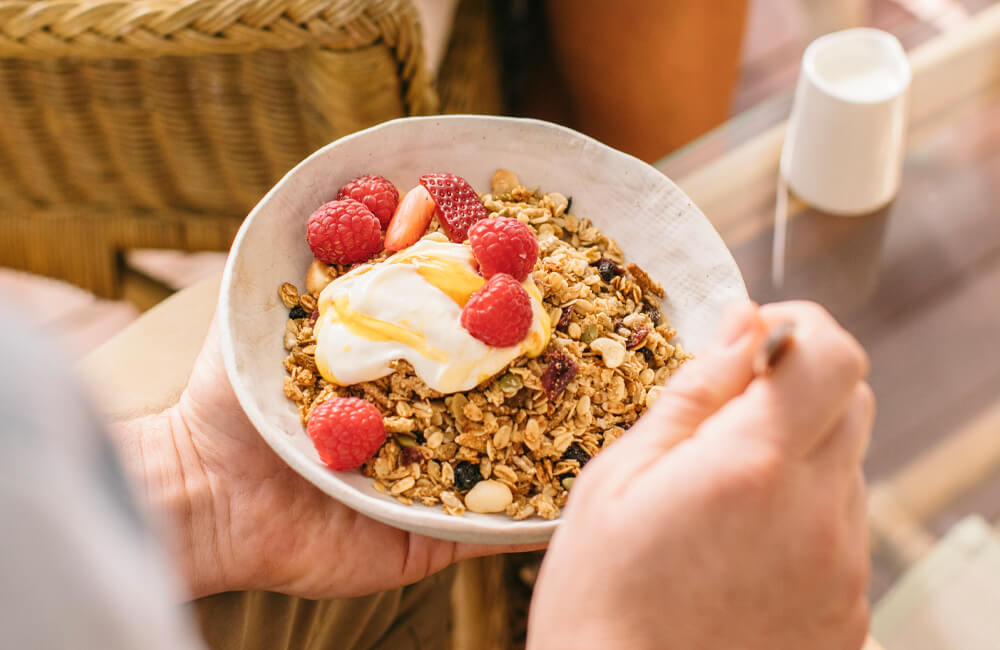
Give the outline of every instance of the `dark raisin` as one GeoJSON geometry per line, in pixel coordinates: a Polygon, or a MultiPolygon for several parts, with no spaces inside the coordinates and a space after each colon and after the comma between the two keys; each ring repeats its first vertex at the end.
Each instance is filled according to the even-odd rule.
{"type": "Polygon", "coordinates": [[[661,313],[657,306],[646,303],[644,303],[643,308],[643,312],[647,314],[654,327],[658,325],[661,318],[661,313]]]}
{"type": "Polygon", "coordinates": [[[570,321],[573,310],[573,305],[569,305],[569,306],[562,308],[561,314],[556,326],[557,329],[565,329],[568,325],[570,321]]]}
{"type": "Polygon", "coordinates": [[[549,400],[553,400],[559,396],[576,375],[578,369],[576,363],[568,356],[559,350],[555,350],[549,354],[546,368],[541,378],[542,386],[549,400]]]}
{"type": "Polygon", "coordinates": [[[299,319],[307,317],[309,315],[304,308],[299,305],[295,305],[289,312],[289,319],[299,319]]]}
{"type": "Polygon", "coordinates": [[[653,363],[655,359],[655,355],[651,349],[644,347],[639,349],[647,363],[653,363]]]}
{"type": "Polygon", "coordinates": [[[567,448],[562,457],[563,460],[576,460],[582,469],[590,459],[590,455],[577,444],[573,443],[567,448]]]}
{"type": "Polygon", "coordinates": [[[462,491],[468,490],[478,483],[482,478],[479,467],[468,461],[461,461],[454,467],[455,483],[457,488],[462,491]]]}
{"type": "Polygon", "coordinates": [[[603,281],[609,283],[616,277],[623,274],[624,270],[614,262],[607,258],[600,258],[597,263],[597,269],[603,281]]]}

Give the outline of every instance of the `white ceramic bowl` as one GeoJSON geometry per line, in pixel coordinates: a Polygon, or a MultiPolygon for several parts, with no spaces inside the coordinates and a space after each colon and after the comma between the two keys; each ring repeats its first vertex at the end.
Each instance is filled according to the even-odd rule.
{"type": "Polygon", "coordinates": [[[495,168],[514,170],[524,184],[573,197],[572,212],[587,217],[621,245],[628,260],[636,262],[663,284],[668,296],[662,305],[686,348],[696,354],[712,333],[726,304],[748,299],[739,270],[712,225],[671,181],[647,164],[571,130],[541,121],[482,116],[448,116],[399,119],[347,136],[317,151],[288,173],[253,209],[235,238],[223,279],[219,305],[221,341],[226,368],[240,403],[259,432],[280,457],[314,485],[350,507],[392,526],[444,539],[488,543],[536,542],[551,536],[558,522],[537,520],[515,522],[502,515],[449,516],[437,507],[405,506],[373,490],[371,480],[356,472],[333,472],[322,464],[300,422],[296,408],[283,394],[282,338],[287,311],[278,298],[277,287],[286,280],[303,287],[305,270],[313,259],[304,237],[307,218],[316,207],[334,198],[340,185],[364,172],[384,175],[404,191],[415,185],[420,174],[442,171],[462,175],[479,191],[486,191],[495,168]]]}

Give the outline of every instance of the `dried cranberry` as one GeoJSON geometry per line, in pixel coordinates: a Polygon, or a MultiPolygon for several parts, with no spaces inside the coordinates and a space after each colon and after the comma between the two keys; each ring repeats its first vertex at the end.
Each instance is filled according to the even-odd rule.
{"type": "Polygon", "coordinates": [[[650,326],[643,324],[639,326],[632,332],[627,341],[626,347],[631,350],[640,347],[645,341],[650,331],[650,326]]]}
{"type": "Polygon", "coordinates": [[[304,318],[308,315],[304,308],[299,305],[295,305],[289,312],[289,318],[294,320],[304,318]]]}
{"type": "Polygon", "coordinates": [[[468,461],[461,461],[454,467],[455,483],[457,488],[462,491],[468,490],[478,483],[482,478],[479,467],[468,461]]]}
{"type": "Polygon", "coordinates": [[[607,258],[600,258],[597,262],[597,269],[603,281],[609,283],[616,277],[624,274],[624,270],[613,261],[607,258]]]}
{"type": "Polygon", "coordinates": [[[555,350],[549,354],[546,368],[541,378],[542,386],[551,401],[559,396],[576,375],[578,369],[576,363],[568,356],[560,351],[555,350]]]}
{"type": "Polygon", "coordinates": [[[576,460],[582,469],[590,459],[590,455],[577,444],[573,443],[567,448],[562,457],[563,460],[576,460]]]}
{"type": "Polygon", "coordinates": [[[319,310],[315,308],[310,316],[310,325],[315,325],[318,319],[319,315],[319,310]]]}
{"type": "Polygon", "coordinates": [[[556,326],[557,329],[563,329],[568,326],[573,312],[573,305],[568,306],[563,308],[556,326]]]}
{"type": "Polygon", "coordinates": [[[401,459],[404,464],[421,463],[424,459],[424,455],[419,447],[403,447],[401,451],[401,459]]]}

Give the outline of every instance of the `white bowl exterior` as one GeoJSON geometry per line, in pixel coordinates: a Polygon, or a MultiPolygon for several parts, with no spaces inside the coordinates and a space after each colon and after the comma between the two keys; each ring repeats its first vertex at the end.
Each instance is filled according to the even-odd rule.
{"type": "Polygon", "coordinates": [[[284,350],[280,338],[288,315],[277,294],[279,283],[288,281],[301,286],[312,256],[304,238],[306,219],[316,207],[334,198],[340,185],[362,173],[379,173],[404,190],[415,185],[420,174],[443,170],[464,176],[478,191],[488,191],[490,177],[498,167],[514,171],[525,185],[572,196],[572,213],[591,220],[621,245],[628,261],[635,261],[662,284],[668,294],[661,307],[679,333],[684,347],[695,353],[709,340],[726,305],[748,299],[738,268],[712,225],[671,181],[649,165],[569,129],[536,120],[479,116],[440,116],[394,120],[345,137],[319,150],[287,174],[254,208],[237,234],[228,260],[220,294],[219,315],[220,336],[227,372],[242,406],[267,443],[292,467],[325,492],[366,515],[396,527],[439,538],[479,543],[526,543],[546,540],[555,529],[556,521],[513,521],[502,515],[449,516],[438,508],[402,505],[372,489],[371,480],[357,472],[333,472],[322,464],[299,420],[298,412],[282,392],[284,350]]]}

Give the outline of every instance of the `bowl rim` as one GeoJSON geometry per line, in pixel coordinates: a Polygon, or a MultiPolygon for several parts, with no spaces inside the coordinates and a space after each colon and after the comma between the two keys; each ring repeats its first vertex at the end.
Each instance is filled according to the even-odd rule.
{"type": "MultiPolygon", "coordinates": [[[[217,322],[219,341],[226,372],[241,407],[258,433],[275,453],[294,470],[319,489],[357,512],[391,526],[419,532],[450,540],[486,543],[529,543],[546,541],[553,534],[560,520],[513,520],[504,515],[482,515],[468,512],[463,518],[447,515],[437,507],[428,507],[417,504],[408,506],[384,499],[373,490],[370,495],[342,482],[335,472],[302,455],[291,443],[288,434],[275,428],[259,407],[252,391],[238,371],[232,319],[232,288],[235,262],[243,242],[258,216],[288,178],[316,158],[324,156],[330,149],[352,140],[363,138],[375,131],[407,124],[429,122],[459,122],[478,121],[495,124],[499,122],[528,125],[559,131],[607,151],[630,165],[640,164],[662,175],[659,171],[644,161],[567,127],[536,119],[498,116],[456,114],[397,118],[342,137],[321,147],[286,172],[258,202],[243,221],[232,243],[223,274],[217,309],[217,322]]],[[[705,218],[737,271],[743,296],[747,294],[745,284],[732,255],[711,223],[705,218]]],[[[671,182],[664,174],[664,180],[671,182]]]]}

